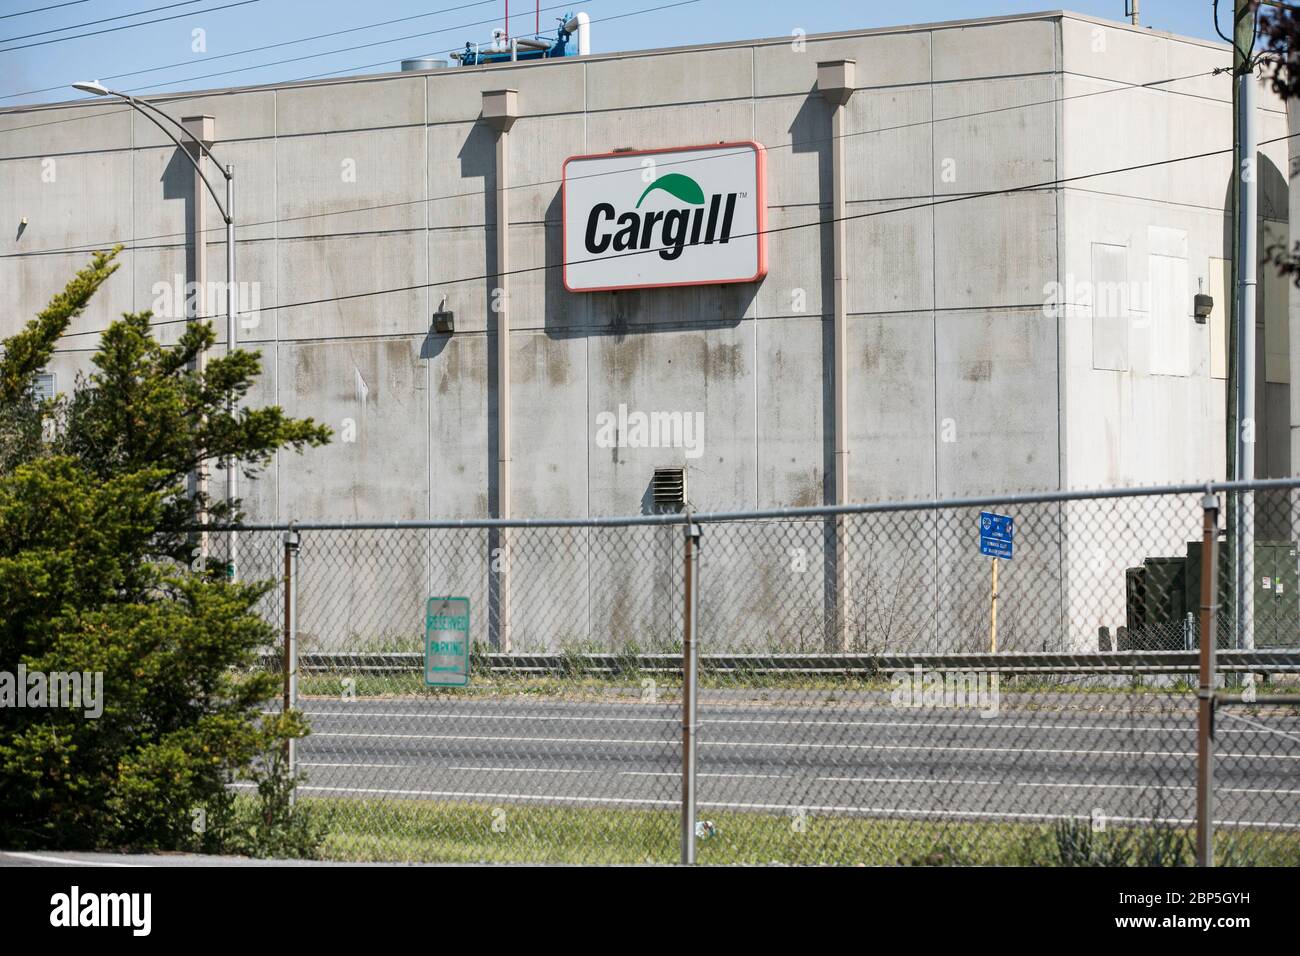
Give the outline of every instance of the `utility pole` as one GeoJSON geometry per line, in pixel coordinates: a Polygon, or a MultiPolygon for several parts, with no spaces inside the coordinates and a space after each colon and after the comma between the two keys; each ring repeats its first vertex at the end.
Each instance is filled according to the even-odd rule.
{"type": "MultiPolygon", "coordinates": [[[[1238,426],[1236,478],[1242,482],[1255,478],[1256,291],[1258,262],[1257,231],[1256,121],[1255,117],[1256,79],[1250,65],[1238,79],[1239,121],[1241,126],[1238,215],[1239,247],[1241,261],[1238,282],[1238,319],[1237,342],[1239,366],[1236,398],[1238,426]]],[[[1253,492],[1239,491],[1236,498],[1238,512],[1236,546],[1238,572],[1235,581],[1238,593],[1237,614],[1237,647],[1253,651],[1255,505],[1253,492]]]]}
{"type": "Polygon", "coordinates": [[[1126,8],[1125,12],[1131,19],[1132,26],[1139,26],[1140,8],[1140,0],[1126,0],[1126,8]]]}
{"type": "Polygon", "coordinates": [[[1218,503],[1216,496],[1208,493],[1202,500],[1203,522],[1201,562],[1199,676],[1198,696],[1196,801],[1197,817],[1196,855],[1198,866],[1213,866],[1213,827],[1214,793],[1213,787],[1216,644],[1214,637],[1217,631],[1218,503]]]}
{"type": "MultiPolygon", "coordinates": [[[[226,280],[227,356],[231,355],[238,348],[237,287],[234,211],[234,179],[233,166],[226,165],[223,171],[226,181],[226,253],[227,257],[226,280]]],[[[227,580],[238,581],[239,551],[239,533],[231,530],[228,535],[227,580]]],[[[232,509],[238,496],[238,463],[233,457],[228,460],[226,469],[227,503],[232,509]]],[[[233,399],[227,402],[227,412],[233,419],[235,410],[233,399]]],[[[233,520],[232,514],[227,520],[233,520]]]]}
{"type": "MultiPolygon", "coordinates": [[[[1234,221],[1232,259],[1233,302],[1229,310],[1226,453],[1228,478],[1245,481],[1254,477],[1254,382],[1257,200],[1255,168],[1255,87],[1253,53],[1256,28],[1256,6],[1255,0],[1234,0],[1233,29],[1233,107],[1234,120],[1233,205],[1234,221]]],[[[1253,498],[1239,491],[1231,495],[1227,516],[1234,644],[1239,648],[1253,648],[1253,498]]]]}
{"type": "MultiPolygon", "coordinates": [[[[215,118],[209,115],[182,117],[182,125],[195,143],[190,149],[195,169],[193,191],[194,280],[197,291],[188,303],[187,317],[197,322],[209,317],[209,308],[207,256],[207,200],[203,178],[204,153],[200,146],[210,148],[215,140],[215,118]]],[[[200,500],[206,501],[208,488],[206,463],[200,463],[192,478],[193,491],[200,500]]],[[[203,570],[207,570],[209,555],[209,533],[205,529],[199,533],[199,556],[203,570]]],[[[193,369],[201,376],[206,370],[206,349],[197,355],[193,369]]],[[[206,503],[199,514],[200,525],[209,524],[206,503]]]]}

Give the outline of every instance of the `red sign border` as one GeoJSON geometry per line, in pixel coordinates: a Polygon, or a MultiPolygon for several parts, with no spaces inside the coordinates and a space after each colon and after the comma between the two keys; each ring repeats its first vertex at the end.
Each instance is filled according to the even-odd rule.
{"type": "Polygon", "coordinates": [[[573,155],[565,159],[562,165],[562,242],[563,256],[562,280],[566,290],[571,293],[603,292],[652,288],[672,288],[757,282],[766,277],[768,270],[767,256],[766,159],[764,145],[752,140],[744,140],[708,144],[637,150],[620,150],[602,153],[573,155]],[[567,200],[567,169],[570,162],[603,158],[660,154],[690,151],[724,149],[729,147],[746,147],[754,150],[756,166],[758,260],[756,273],[749,278],[704,280],[693,282],[657,283],[614,286],[573,288],[568,281],[567,237],[568,233],[567,200]]]}

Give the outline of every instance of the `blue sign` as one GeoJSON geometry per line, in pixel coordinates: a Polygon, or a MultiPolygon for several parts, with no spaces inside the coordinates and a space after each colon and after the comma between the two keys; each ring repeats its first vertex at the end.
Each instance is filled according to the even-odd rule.
{"type": "Polygon", "coordinates": [[[1008,559],[1013,558],[1014,519],[1010,516],[987,512],[980,512],[980,550],[982,555],[1008,559]]]}

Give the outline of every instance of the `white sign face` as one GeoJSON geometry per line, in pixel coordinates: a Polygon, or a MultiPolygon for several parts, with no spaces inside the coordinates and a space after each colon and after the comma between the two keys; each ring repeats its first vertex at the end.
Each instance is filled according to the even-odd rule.
{"type": "Polygon", "coordinates": [[[767,272],[764,149],[755,142],[740,143],[571,157],[565,161],[563,176],[564,238],[564,279],[567,290],[576,292],[759,281],[767,272]]]}

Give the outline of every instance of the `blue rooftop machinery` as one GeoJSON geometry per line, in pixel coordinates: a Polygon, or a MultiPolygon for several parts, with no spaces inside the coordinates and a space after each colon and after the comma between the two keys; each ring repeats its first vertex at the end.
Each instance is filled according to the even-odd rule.
{"type": "Polygon", "coordinates": [[[463,50],[452,52],[451,56],[464,66],[561,57],[590,54],[589,18],[586,13],[567,13],[560,20],[554,39],[537,36],[528,37],[509,37],[505,28],[493,30],[493,38],[488,44],[466,43],[463,50]]]}

